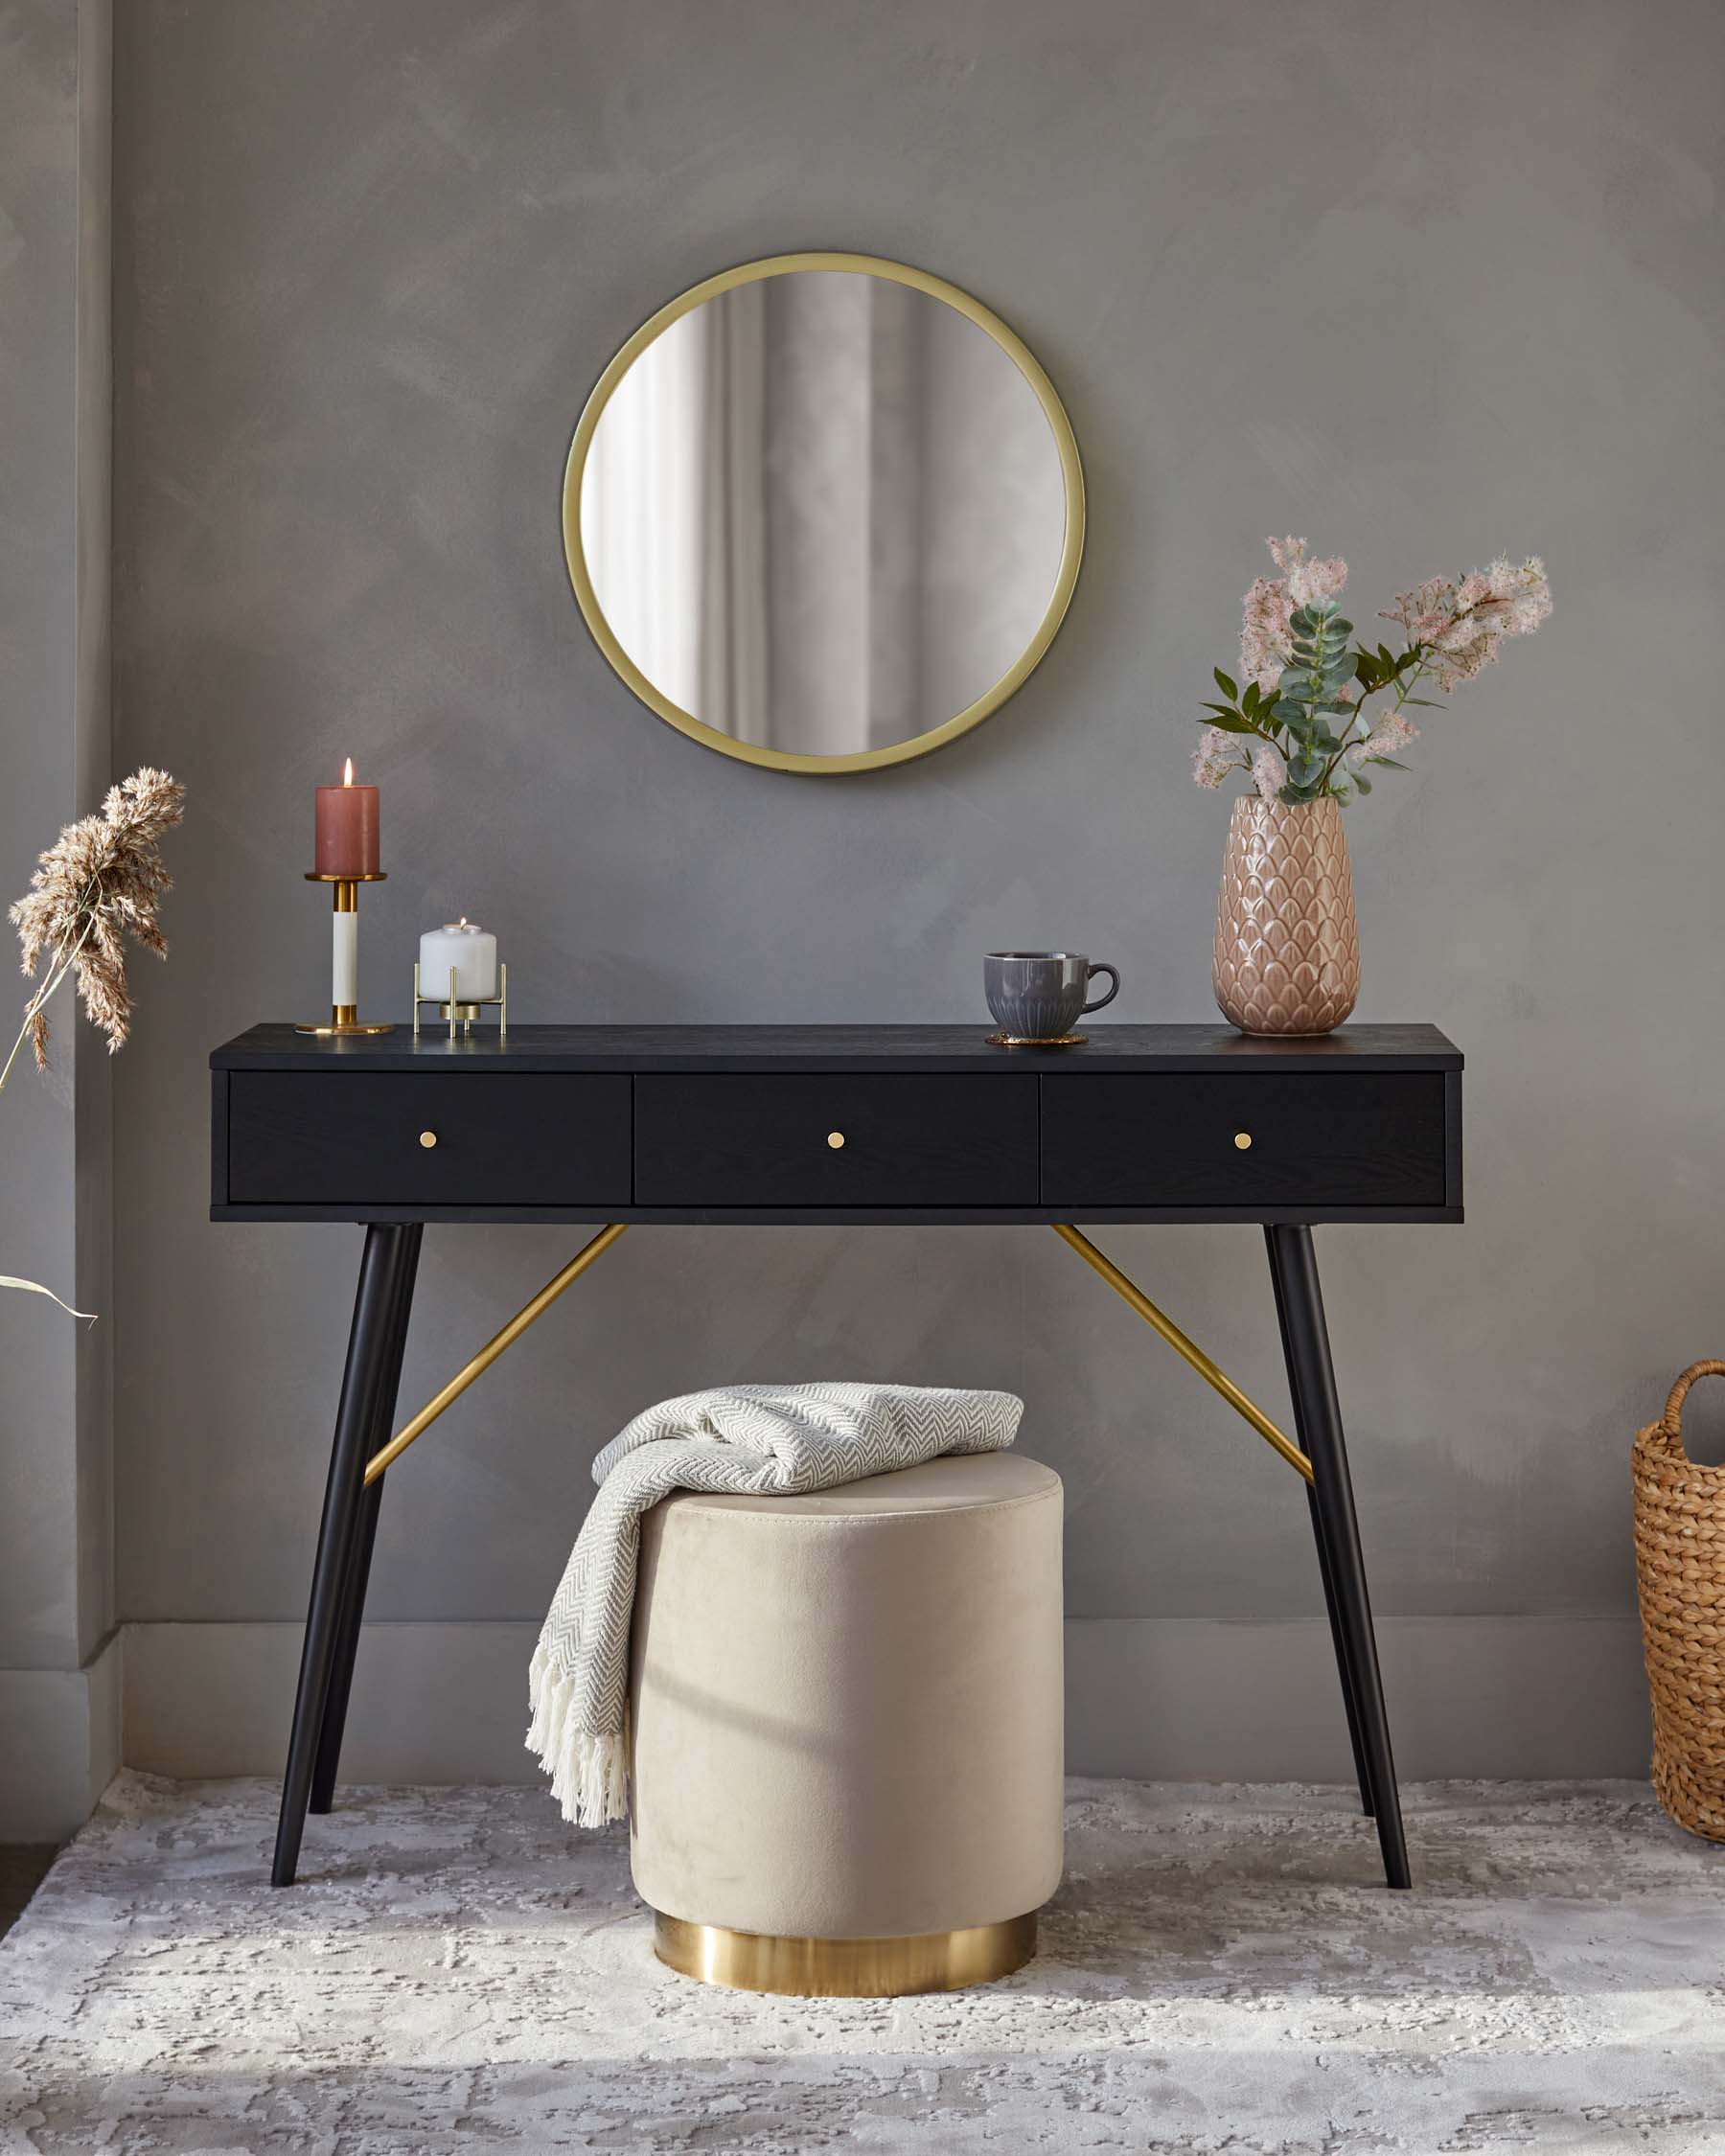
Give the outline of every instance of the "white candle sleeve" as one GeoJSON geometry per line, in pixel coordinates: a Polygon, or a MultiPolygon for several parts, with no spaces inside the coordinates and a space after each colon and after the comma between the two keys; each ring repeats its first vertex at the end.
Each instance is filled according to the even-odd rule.
{"type": "Polygon", "coordinates": [[[357,908],[347,911],[334,911],[333,968],[332,1002],[336,1006],[357,1006],[357,908]]]}

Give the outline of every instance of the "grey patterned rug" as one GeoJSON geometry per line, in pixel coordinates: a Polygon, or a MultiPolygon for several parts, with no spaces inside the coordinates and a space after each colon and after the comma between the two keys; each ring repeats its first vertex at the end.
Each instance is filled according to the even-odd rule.
{"type": "Polygon", "coordinates": [[[1020,1975],[973,1993],[858,2004],[759,1999],[703,1988],[656,1965],[618,1830],[583,1835],[531,1788],[356,1792],[308,1830],[303,1885],[275,1894],[264,1884],[276,1793],[259,1781],[176,1785],[124,1776],[0,1948],[0,2146],[10,2150],[430,2152],[515,2149],[813,2151],[1135,2150],[1304,2156],[1487,2149],[1687,2153],[1725,2149],[1725,1857],[1668,1824],[1640,1785],[1435,1785],[1409,1793],[1416,1891],[1384,1891],[1370,1831],[1339,1792],[1070,1785],[1068,1881],[1045,1919],[1043,1956],[1020,1975]]]}

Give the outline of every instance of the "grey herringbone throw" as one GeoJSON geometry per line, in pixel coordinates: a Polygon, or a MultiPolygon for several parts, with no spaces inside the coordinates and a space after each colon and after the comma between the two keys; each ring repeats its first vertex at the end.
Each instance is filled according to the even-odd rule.
{"type": "Polygon", "coordinates": [[[841,1383],[719,1388],[671,1399],[636,1416],[598,1456],[591,1470],[599,1486],[551,1605],[530,1665],[531,1725],[526,1743],[549,1774],[564,1818],[583,1826],[626,1817],[629,1644],[642,1515],[674,1491],[794,1494],[820,1490],[948,1455],[1003,1449],[1013,1444],[1024,1403],[1003,1392],[841,1383]]]}

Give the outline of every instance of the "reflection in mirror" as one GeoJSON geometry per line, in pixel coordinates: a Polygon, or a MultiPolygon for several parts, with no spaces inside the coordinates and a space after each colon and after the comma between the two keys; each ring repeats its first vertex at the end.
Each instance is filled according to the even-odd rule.
{"type": "Polygon", "coordinates": [[[1026,656],[1054,603],[1067,554],[1067,475],[1058,440],[1036,389],[1007,348],[953,304],[908,284],[853,270],[795,269],[731,286],[684,310],[634,356],[603,403],[580,473],[579,541],[604,624],[659,698],[737,743],[799,756],[846,757],[907,744],[970,710],[1026,656]]]}

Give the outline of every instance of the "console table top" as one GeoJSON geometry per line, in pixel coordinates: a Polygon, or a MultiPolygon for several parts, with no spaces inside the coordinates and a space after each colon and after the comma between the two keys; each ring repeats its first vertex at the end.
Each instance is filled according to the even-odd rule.
{"type": "Polygon", "coordinates": [[[1349,1025],[1322,1038],[1249,1038],[1220,1024],[1107,1024],[1094,1026],[1086,1046],[1061,1049],[1002,1049],[987,1045],[987,1020],[962,1025],[604,1025],[512,1024],[504,1039],[488,1020],[450,1043],[446,1023],[430,1022],[416,1041],[408,1024],[380,1036],[334,1038],[299,1034],[290,1023],[260,1023],[212,1052],[213,1070],[343,1068],[396,1072],[432,1067],[564,1071],[1025,1071],[1065,1073],[1215,1070],[1224,1065],[1271,1071],[1313,1071],[1328,1065],[1381,1071],[1460,1070],[1463,1056],[1439,1029],[1425,1023],[1349,1025]]]}

